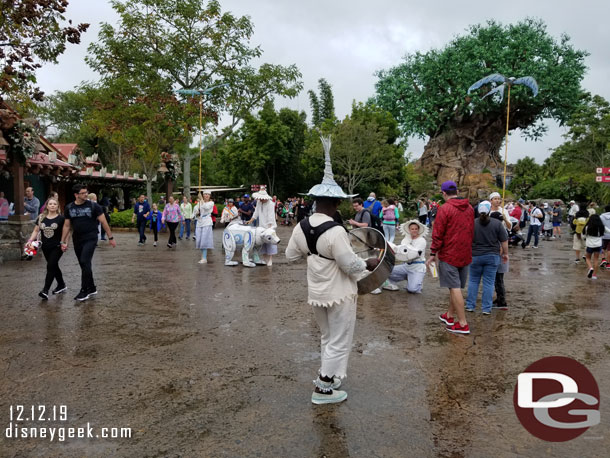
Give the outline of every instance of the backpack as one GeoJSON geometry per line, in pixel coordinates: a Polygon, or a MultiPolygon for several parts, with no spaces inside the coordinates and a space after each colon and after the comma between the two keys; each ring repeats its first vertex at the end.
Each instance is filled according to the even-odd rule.
{"type": "Polygon", "coordinates": [[[314,254],[319,256],[325,259],[331,259],[319,254],[317,251],[316,245],[319,238],[322,234],[333,227],[338,226],[342,226],[339,222],[335,221],[328,221],[319,225],[313,228],[309,222],[309,216],[299,223],[303,232],[305,236],[309,251],[310,255],[314,254]]]}
{"type": "Polygon", "coordinates": [[[542,214],[543,215],[539,218],[537,218],[540,222],[541,224],[545,222],[544,221],[547,215],[546,214],[543,209],[539,207],[535,207],[535,208],[532,212],[533,214],[536,209],[538,209],[542,214]]]}
{"type": "Polygon", "coordinates": [[[367,208],[364,209],[369,212],[371,221],[371,227],[378,230],[383,233],[383,225],[381,218],[373,213],[371,207],[373,207],[373,205],[372,205],[367,208]]]}

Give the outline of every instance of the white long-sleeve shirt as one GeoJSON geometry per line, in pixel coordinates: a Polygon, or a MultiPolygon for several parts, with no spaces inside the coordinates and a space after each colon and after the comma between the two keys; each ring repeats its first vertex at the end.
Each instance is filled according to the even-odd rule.
{"type": "Polygon", "coordinates": [[[252,219],[259,219],[259,226],[265,228],[276,228],[277,226],[275,214],[275,203],[270,200],[258,200],[252,219]]]}
{"type": "Polygon", "coordinates": [[[210,200],[211,201],[205,202],[200,202],[196,204],[193,210],[193,217],[195,217],[197,221],[197,227],[212,226],[213,222],[211,215],[213,211],[214,202],[210,200]]]}
{"type": "MultiPolygon", "coordinates": [[[[312,305],[328,307],[343,301],[346,297],[357,294],[357,282],[362,272],[366,270],[366,262],[354,253],[346,231],[340,226],[333,227],[322,234],[317,241],[316,248],[319,254],[329,259],[314,255],[308,256],[309,250],[305,236],[299,223],[294,229],[286,251],[286,258],[293,263],[303,257],[307,257],[308,303],[312,305]]],[[[316,227],[333,219],[323,213],[314,213],[309,220],[312,227],[316,227]]]]}

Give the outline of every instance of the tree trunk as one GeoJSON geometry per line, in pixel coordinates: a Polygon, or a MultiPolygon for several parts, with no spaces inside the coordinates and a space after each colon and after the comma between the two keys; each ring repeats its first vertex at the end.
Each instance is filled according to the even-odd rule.
{"type": "Polygon", "coordinates": [[[152,189],[152,177],[149,177],[147,174],[146,187],[146,194],[152,206],[153,201],[152,189]]]}
{"type": "Polygon", "coordinates": [[[474,199],[480,196],[476,188],[484,184],[476,178],[482,176],[483,170],[488,168],[493,176],[503,173],[503,158],[498,154],[506,133],[501,119],[490,123],[472,122],[442,133],[430,139],[426,145],[422,156],[418,162],[420,168],[435,176],[438,184],[451,179],[457,183],[461,194],[465,197],[474,199]]]}

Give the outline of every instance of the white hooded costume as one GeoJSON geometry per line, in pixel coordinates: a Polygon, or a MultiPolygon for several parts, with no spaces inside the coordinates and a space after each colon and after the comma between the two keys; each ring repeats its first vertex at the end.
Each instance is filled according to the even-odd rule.
{"type": "Polygon", "coordinates": [[[404,264],[395,265],[388,280],[384,285],[384,289],[397,290],[396,283],[403,280],[408,280],[406,290],[411,293],[421,293],[423,285],[423,280],[426,272],[425,261],[425,251],[427,243],[425,237],[428,232],[428,228],[417,220],[413,219],[399,226],[399,231],[405,236],[399,245],[389,244],[394,249],[396,261],[404,261],[404,264]],[[419,235],[413,240],[408,229],[411,224],[416,224],[419,229],[419,235]]]}
{"type": "MultiPolygon", "coordinates": [[[[254,193],[252,197],[257,201],[256,207],[251,219],[254,220],[258,219],[259,223],[259,226],[265,229],[271,228],[276,229],[277,225],[275,213],[275,204],[272,200],[272,197],[267,193],[265,189],[262,189],[258,192],[254,193]]],[[[268,256],[278,254],[277,244],[264,243],[260,251],[263,256],[268,256]]],[[[267,257],[265,261],[269,267],[272,265],[271,257],[267,257]]]]}

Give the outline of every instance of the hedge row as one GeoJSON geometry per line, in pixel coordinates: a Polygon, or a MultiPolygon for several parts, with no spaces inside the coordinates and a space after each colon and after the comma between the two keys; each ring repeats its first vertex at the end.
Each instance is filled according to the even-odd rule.
{"type": "MultiPolygon", "coordinates": [[[[125,228],[136,227],[134,222],[132,224],[133,209],[128,209],[123,211],[111,213],[110,216],[110,224],[112,227],[125,228]]],[[[220,215],[225,205],[220,204],[216,204],[219,214],[220,215]]],[[[162,206],[159,211],[163,211],[162,206]]]]}

